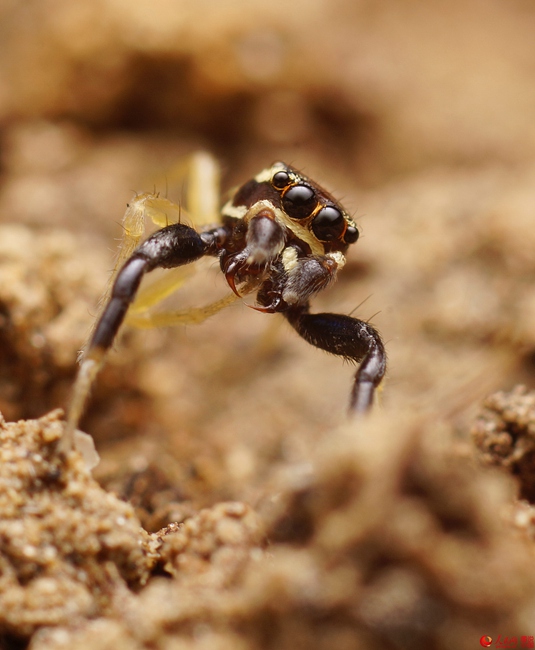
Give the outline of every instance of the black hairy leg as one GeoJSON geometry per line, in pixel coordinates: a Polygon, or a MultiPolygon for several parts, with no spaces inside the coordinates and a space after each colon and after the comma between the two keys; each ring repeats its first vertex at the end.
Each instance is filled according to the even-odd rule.
{"type": "Polygon", "coordinates": [[[215,252],[215,241],[220,229],[200,235],[193,229],[183,224],[177,223],[159,230],[146,240],[127,261],[119,272],[112,287],[110,299],[98,322],[88,347],[87,356],[104,354],[112,344],[128,310],[135,297],[144,274],[157,268],[173,268],[194,262],[201,257],[215,252]]]}
{"type": "Polygon", "coordinates": [[[363,321],[346,315],[329,313],[310,314],[307,305],[292,308],[283,314],[302,338],[312,345],[330,353],[361,363],[356,373],[350,399],[350,412],[362,413],[368,411],[372,404],[375,391],[384,376],[386,369],[386,352],[379,333],[370,325],[363,321]]]}

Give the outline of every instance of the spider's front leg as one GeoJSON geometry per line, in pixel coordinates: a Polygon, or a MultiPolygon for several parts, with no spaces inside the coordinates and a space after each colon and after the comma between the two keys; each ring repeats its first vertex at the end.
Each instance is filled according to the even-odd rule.
{"type": "Polygon", "coordinates": [[[67,430],[61,441],[61,450],[66,451],[72,447],[73,434],[80,418],[93,381],[101,366],[105,355],[111,346],[123,322],[129,307],[136,295],[143,277],[146,273],[158,268],[174,268],[191,263],[206,255],[218,255],[220,246],[227,236],[227,231],[221,227],[199,234],[191,227],[178,223],[163,228],[155,233],[139,246],[121,268],[113,284],[110,296],[99,319],[90,341],[76,380],[68,416],[67,430]]]}
{"type": "Polygon", "coordinates": [[[217,254],[219,241],[224,235],[223,229],[219,228],[200,234],[187,225],[178,223],[163,228],[155,233],[140,245],[119,271],[112,288],[109,300],[98,322],[88,347],[87,358],[100,358],[111,346],[128,310],[136,295],[143,276],[156,268],[174,268],[191,263],[206,255],[217,254]]]}
{"type": "Polygon", "coordinates": [[[379,333],[369,324],[349,316],[330,313],[309,314],[309,302],[310,298],[333,283],[339,269],[346,263],[343,255],[335,252],[324,255],[298,257],[297,249],[290,246],[283,252],[281,272],[272,279],[266,281],[256,297],[265,310],[281,312],[301,337],[314,346],[336,355],[361,363],[356,375],[351,395],[350,408],[351,412],[364,413],[372,406],[375,391],[384,376],[386,368],[386,352],[379,333]]]}
{"type": "Polygon", "coordinates": [[[330,313],[309,314],[308,304],[294,307],[283,314],[298,333],[309,343],[328,352],[361,363],[356,373],[351,394],[350,407],[351,412],[364,413],[371,407],[376,390],[384,376],[386,369],[386,353],[384,345],[378,332],[366,322],[346,315],[330,313]]]}

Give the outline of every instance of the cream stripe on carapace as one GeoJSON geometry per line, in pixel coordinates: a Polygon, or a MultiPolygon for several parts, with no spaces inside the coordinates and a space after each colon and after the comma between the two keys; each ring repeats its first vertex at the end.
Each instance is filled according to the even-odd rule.
{"type": "Polygon", "coordinates": [[[266,209],[272,212],[277,222],[282,226],[289,229],[297,238],[305,243],[310,247],[312,254],[317,255],[325,255],[325,250],[323,244],[310,231],[307,227],[292,219],[282,210],[274,205],[271,201],[263,199],[255,203],[252,207],[248,209],[244,206],[232,206],[232,199],[222,208],[222,215],[240,219],[243,218],[248,222],[261,211],[266,209]]]}

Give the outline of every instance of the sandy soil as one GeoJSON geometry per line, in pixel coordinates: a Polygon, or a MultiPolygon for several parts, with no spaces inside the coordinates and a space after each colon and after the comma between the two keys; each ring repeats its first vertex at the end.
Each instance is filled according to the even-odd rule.
{"type": "MultiPolygon", "coordinates": [[[[475,648],[482,636],[517,638],[517,647],[528,647],[535,632],[535,378],[535,177],[533,8],[526,2],[452,1],[440,10],[412,3],[326,2],[123,2],[116,0],[9,3],[1,3],[0,116],[1,140],[0,233],[0,504],[0,648],[221,649],[475,648]],[[276,159],[293,163],[344,200],[362,232],[336,285],[315,300],[314,308],[371,318],[386,340],[390,366],[378,406],[367,421],[346,422],[352,367],[305,344],[279,317],[257,313],[238,302],[200,326],[157,330],[125,330],[99,377],[80,427],[93,436],[102,462],[91,471],[76,450],[64,458],[56,450],[76,370],[76,357],[90,328],[111,267],[124,209],[134,192],[157,190],[180,201],[174,166],[198,148],[210,151],[221,162],[224,190],[246,180],[276,159]]],[[[203,304],[220,281],[216,267],[208,264],[177,294],[174,305],[203,304]]]]}

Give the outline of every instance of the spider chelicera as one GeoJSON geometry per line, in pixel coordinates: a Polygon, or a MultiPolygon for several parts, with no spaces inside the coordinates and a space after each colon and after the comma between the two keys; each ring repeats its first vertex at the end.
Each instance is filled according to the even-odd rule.
{"type": "MultiPolygon", "coordinates": [[[[311,344],[328,352],[360,363],[354,379],[350,400],[350,412],[363,413],[371,407],[375,391],[386,372],[386,352],[379,333],[367,322],[345,315],[330,313],[309,313],[309,303],[313,296],[333,283],[339,270],[344,267],[347,247],[356,242],[359,234],[356,224],[338,202],[317,184],[293,168],[281,162],[276,162],[240,187],[223,207],[219,225],[196,230],[184,223],[172,223],[161,228],[136,247],[139,238],[130,237],[130,246],[123,255],[124,262],[117,272],[105,304],[89,342],[76,382],[68,420],[71,435],[79,420],[92,382],[137,295],[143,275],[158,268],[169,269],[190,264],[206,255],[218,258],[221,270],[234,294],[239,297],[256,291],[256,301],[252,308],[269,313],[281,313],[300,336],[311,344]]],[[[175,317],[174,322],[190,322],[202,320],[229,303],[227,298],[200,310],[197,316],[184,312],[184,318],[175,317]]],[[[140,195],[133,206],[137,210],[157,212],[158,195],[140,195]]],[[[67,434],[63,446],[68,449],[71,443],[67,434]]]]}

